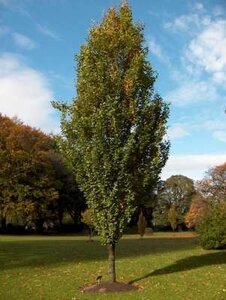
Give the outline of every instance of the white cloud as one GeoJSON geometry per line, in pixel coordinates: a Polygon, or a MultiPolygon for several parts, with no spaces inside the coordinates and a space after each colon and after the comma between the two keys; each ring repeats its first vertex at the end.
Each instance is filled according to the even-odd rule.
{"type": "Polygon", "coordinates": [[[173,126],[168,129],[168,135],[170,140],[173,140],[184,137],[185,136],[189,135],[189,134],[186,129],[185,129],[183,124],[174,124],[173,126]]]}
{"type": "Polygon", "coordinates": [[[29,0],[20,1],[16,0],[0,0],[0,7],[1,5],[8,9],[16,12],[21,14],[21,15],[26,17],[30,17],[30,15],[24,7],[29,0]]]}
{"type": "Polygon", "coordinates": [[[151,54],[153,54],[157,57],[162,61],[166,63],[169,63],[169,59],[167,55],[164,52],[160,45],[156,42],[154,38],[149,38],[149,50],[151,54]]]}
{"type": "Polygon", "coordinates": [[[166,22],[164,28],[169,29],[173,32],[185,32],[186,35],[182,35],[188,40],[182,57],[185,65],[188,72],[194,76],[201,76],[207,74],[210,76],[214,84],[225,84],[226,82],[226,20],[221,17],[222,7],[216,6],[207,14],[202,3],[198,1],[192,9],[197,13],[191,13],[186,15],[182,15],[167,23],[166,22]]]}
{"type": "Polygon", "coordinates": [[[212,119],[210,120],[202,120],[202,123],[200,125],[204,128],[210,130],[215,130],[220,131],[224,130],[226,133],[226,117],[224,114],[223,116],[223,111],[221,115],[214,116],[212,114],[212,119]]]}
{"type": "Polygon", "coordinates": [[[40,72],[31,68],[25,64],[16,56],[12,54],[7,53],[0,55],[0,112],[11,117],[16,116],[29,125],[40,128],[46,132],[54,131],[54,133],[57,129],[56,121],[54,120],[53,111],[50,102],[53,98],[53,93],[49,85],[47,78],[40,72]]]}
{"type": "Polygon", "coordinates": [[[202,30],[204,26],[208,26],[211,22],[211,16],[204,14],[205,9],[204,8],[202,4],[200,2],[200,6],[197,2],[197,8],[193,7],[195,12],[196,13],[192,13],[176,17],[174,20],[164,23],[163,27],[170,30],[175,33],[179,33],[180,32],[184,33],[186,30],[186,34],[196,34],[198,30],[202,30]]]}
{"type": "Polygon", "coordinates": [[[181,64],[180,69],[171,71],[171,78],[177,82],[177,87],[166,95],[167,100],[176,105],[187,105],[195,103],[215,101],[218,101],[223,98],[220,96],[221,92],[218,88],[225,89],[226,79],[226,20],[219,18],[213,17],[213,14],[207,14],[201,2],[197,2],[195,7],[196,13],[180,16],[164,25],[165,27],[174,30],[181,30],[186,33],[187,44],[181,54],[181,64]]]}
{"type": "Polygon", "coordinates": [[[171,101],[170,102],[179,106],[187,105],[193,103],[203,102],[210,101],[214,101],[219,98],[218,97],[218,93],[216,87],[208,82],[209,81],[197,81],[192,80],[189,78],[187,78],[187,81],[184,81],[180,82],[180,86],[172,91],[167,95],[166,96],[167,101],[171,101]]]}
{"type": "Polygon", "coordinates": [[[219,5],[218,5],[213,8],[213,12],[214,16],[219,17],[217,16],[222,16],[223,15],[225,10],[223,9],[224,8],[219,5]]]}
{"type": "Polygon", "coordinates": [[[8,34],[9,30],[10,29],[6,26],[2,25],[1,27],[0,25],[0,37],[5,35],[8,34]]]}
{"type": "Polygon", "coordinates": [[[197,2],[197,4],[196,2],[193,8],[195,10],[203,11],[204,9],[204,7],[202,3],[201,2],[197,2]]]}
{"type": "Polygon", "coordinates": [[[187,30],[192,26],[194,29],[194,26],[199,26],[200,24],[200,18],[198,14],[190,14],[186,15],[182,15],[174,19],[173,21],[164,23],[164,27],[165,29],[169,29],[173,31],[182,31],[187,30]]]}
{"type": "Polygon", "coordinates": [[[201,179],[204,177],[205,173],[209,168],[222,164],[226,162],[226,154],[207,154],[203,155],[201,154],[199,155],[174,155],[170,156],[163,170],[162,175],[162,179],[164,180],[168,178],[173,175],[183,175],[191,178],[195,180],[201,179]]]}
{"type": "Polygon", "coordinates": [[[216,131],[213,133],[213,137],[218,140],[222,142],[226,142],[226,132],[224,131],[216,131]]]}
{"type": "Polygon", "coordinates": [[[16,32],[15,31],[12,35],[14,42],[19,46],[23,48],[28,49],[30,50],[35,48],[36,46],[34,42],[28,37],[22,34],[16,32]]]}
{"type": "Polygon", "coordinates": [[[60,41],[61,39],[56,33],[47,27],[39,24],[37,24],[37,27],[36,25],[38,31],[43,34],[55,40],[60,41]]]}
{"type": "Polygon", "coordinates": [[[160,45],[157,44],[154,39],[150,39],[149,41],[149,45],[150,51],[151,52],[158,57],[161,58],[163,57],[162,50],[160,46],[160,45]]]}
{"type": "Polygon", "coordinates": [[[216,20],[218,21],[213,21],[207,26],[189,43],[188,48],[186,52],[186,57],[192,64],[201,67],[205,71],[213,76],[215,80],[219,80],[220,82],[226,78],[226,20],[216,20]]]}

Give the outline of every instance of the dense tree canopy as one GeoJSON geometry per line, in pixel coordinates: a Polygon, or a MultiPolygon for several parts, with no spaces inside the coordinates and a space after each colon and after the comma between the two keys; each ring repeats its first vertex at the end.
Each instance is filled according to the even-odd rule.
{"type": "Polygon", "coordinates": [[[198,226],[202,220],[208,212],[217,203],[226,202],[226,163],[223,164],[215,167],[208,170],[205,177],[201,181],[197,181],[196,185],[198,192],[196,196],[192,200],[190,208],[186,216],[186,224],[189,228],[198,226]]]}
{"type": "Polygon", "coordinates": [[[205,177],[200,181],[197,183],[197,187],[201,194],[206,198],[213,202],[218,201],[216,202],[222,201],[226,201],[226,163],[223,164],[215,167],[214,167],[208,170],[205,177]]]}
{"type": "Polygon", "coordinates": [[[144,40],[142,26],[133,23],[131,9],[124,2],[118,10],[113,8],[108,11],[101,23],[92,27],[87,40],[77,57],[77,98],[69,105],[53,103],[62,113],[62,137],[60,145],[62,151],[74,169],[81,188],[85,194],[89,207],[93,209],[95,227],[103,244],[109,246],[110,260],[114,264],[110,264],[111,279],[115,281],[114,262],[114,251],[115,245],[121,236],[124,228],[130,219],[136,203],[150,196],[153,189],[159,179],[159,175],[168,157],[169,143],[163,139],[166,133],[166,123],[168,116],[168,107],[158,94],[154,94],[154,84],[156,76],[147,58],[147,50],[143,45],[144,40]]]}
{"type": "Polygon", "coordinates": [[[200,223],[202,218],[206,213],[207,212],[209,207],[209,203],[207,199],[200,194],[198,193],[192,198],[191,203],[189,210],[185,216],[185,223],[188,228],[194,228],[200,223]]]}
{"type": "Polygon", "coordinates": [[[167,225],[169,222],[169,210],[173,205],[177,215],[177,224],[184,224],[184,218],[189,209],[191,202],[192,197],[194,196],[196,192],[193,180],[185,176],[181,175],[173,175],[165,181],[162,184],[158,194],[158,199],[157,204],[155,208],[154,215],[155,223],[158,225],[167,225]]]}
{"type": "Polygon", "coordinates": [[[222,201],[213,203],[212,204],[202,218],[197,227],[197,229],[199,241],[202,247],[206,249],[226,249],[226,203],[225,201],[222,201]]]}
{"type": "Polygon", "coordinates": [[[44,221],[53,220],[62,221],[63,214],[69,207],[70,203],[75,203],[77,198],[73,197],[73,190],[75,187],[75,182],[69,169],[65,166],[61,157],[56,153],[54,139],[38,130],[25,125],[17,119],[11,119],[0,114],[0,214],[0,218],[2,222],[2,227],[5,227],[7,220],[11,222],[16,220],[16,222],[25,225],[34,224],[37,228],[41,229],[44,221]],[[71,182],[67,179],[71,178],[71,182]]]}

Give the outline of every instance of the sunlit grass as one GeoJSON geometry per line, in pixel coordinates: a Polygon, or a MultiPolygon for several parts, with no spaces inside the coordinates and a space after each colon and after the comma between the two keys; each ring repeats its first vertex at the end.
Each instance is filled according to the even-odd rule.
{"type": "Polygon", "coordinates": [[[152,236],[140,239],[138,235],[128,235],[121,240],[117,248],[117,276],[119,281],[133,282],[143,287],[140,291],[115,294],[83,294],[78,290],[83,286],[95,282],[96,275],[103,275],[103,280],[107,280],[107,250],[96,241],[92,243],[87,243],[87,237],[79,236],[0,236],[0,300],[32,300],[41,299],[46,300],[51,299],[56,300],[87,299],[107,299],[172,300],[194,300],[198,299],[205,300],[226,300],[226,251],[206,251],[201,249],[191,234],[172,233],[157,233],[152,236]]]}

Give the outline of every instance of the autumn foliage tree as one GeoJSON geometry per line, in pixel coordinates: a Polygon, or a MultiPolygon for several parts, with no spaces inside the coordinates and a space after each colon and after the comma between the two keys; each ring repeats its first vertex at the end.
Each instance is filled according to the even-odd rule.
{"type": "Polygon", "coordinates": [[[52,147],[53,142],[51,138],[37,130],[23,124],[17,120],[12,120],[1,115],[0,118],[0,134],[1,138],[0,151],[0,156],[1,168],[0,172],[1,200],[1,218],[4,223],[7,216],[13,215],[19,216],[27,220],[31,219],[36,222],[36,226],[44,218],[47,211],[46,206],[56,199],[58,195],[52,184],[51,180],[53,173],[48,155],[49,151],[52,147]],[[48,204],[46,200],[48,198],[48,204]]]}
{"type": "Polygon", "coordinates": [[[207,212],[209,207],[209,203],[207,199],[200,194],[198,193],[192,198],[191,202],[191,206],[190,206],[189,210],[185,216],[185,223],[186,225],[189,229],[194,228],[200,223],[203,217],[206,213],[207,212]]]}
{"type": "Polygon", "coordinates": [[[198,189],[201,194],[211,202],[215,202],[226,201],[226,163],[219,165],[208,170],[205,177],[200,181],[197,184],[198,189]]]}
{"type": "Polygon", "coordinates": [[[55,151],[55,143],[53,138],[36,129],[26,125],[17,119],[11,119],[0,114],[0,210],[1,228],[5,229],[7,220],[15,220],[25,226],[34,223],[37,229],[41,230],[44,221],[53,220],[62,220],[62,215],[67,208],[65,201],[63,201],[64,196],[72,195],[68,190],[68,180],[70,172],[65,166],[62,159],[55,151]]]}
{"type": "Polygon", "coordinates": [[[177,224],[181,226],[184,224],[184,218],[190,207],[192,198],[196,193],[196,191],[193,180],[185,176],[181,175],[174,175],[163,181],[161,185],[158,193],[157,204],[154,211],[154,217],[156,225],[164,225],[166,226],[169,222],[169,212],[172,207],[176,211],[177,219],[177,224]]]}
{"type": "Polygon", "coordinates": [[[150,195],[159,178],[160,173],[168,157],[169,143],[164,138],[166,131],[166,123],[168,116],[168,107],[158,94],[154,93],[154,84],[156,76],[147,58],[147,50],[143,45],[144,40],[142,25],[133,23],[131,9],[124,2],[118,10],[113,8],[108,11],[101,22],[91,28],[87,41],[81,48],[80,52],[77,56],[77,98],[69,105],[56,102],[52,104],[62,112],[62,137],[59,143],[62,152],[74,169],[80,186],[85,195],[89,207],[93,209],[95,228],[99,235],[102,244],[108,246],[109,256],[109,273],[111,281],[116,281],[115,264],[115,247],[132,215],[139,200],[150,195]]]}
{"type": "Polygon", "coordinates": [[[215,167],[208,170],[205,177],[201,181],[197,181],[196,185],[198,192],[192,199],[191,205],[189,210],[185,218],[185,222],[188,228],[194,228],[201,222],[202,218],[206,215],[208,211],[214,203],[219,203],[226,200],[226,163],[215,167]]]}
{"type": "Polygon", "coordinates": [[[190,227],[194,225],[199,235],[199,240],[202,247],[206,249],[217,249],[226,247],[226,163],[215,167],[208,170],[205,177],[201,180],[197,182],[197,188],[199,192],[198,198],[194,199],[192,203],[191,207],[186,217],[186,222],[190,227]]]}

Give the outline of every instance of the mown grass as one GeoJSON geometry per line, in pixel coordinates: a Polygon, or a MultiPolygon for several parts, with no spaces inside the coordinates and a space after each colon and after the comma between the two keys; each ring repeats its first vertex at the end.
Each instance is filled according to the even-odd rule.
{"type": "Polygon", "coordinates": [[[143,287],[140,291],[115,294],[83,294],[78,290],[83,286],[94,282],[97,275],[103,275],[103,280],[107,280],[107,250],[96,241],[92,243],[87,243],[87,237],[73,236],[0,236],[0,300],[34,300],[38,299],[49,300],[76,300],[91,299],[128,300],[132,299],[141,300],[226,300],[226,251],[205,251],[198,246],[196,239],[189,234],[165,234],[157,233],[141,240],[137,235],[126,235],[119,243],[117,250],[117,276],[119,281],[136,283],[143,287]]]}

